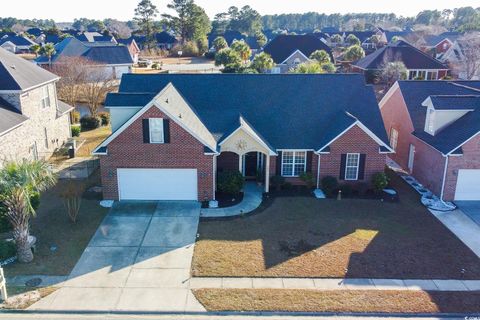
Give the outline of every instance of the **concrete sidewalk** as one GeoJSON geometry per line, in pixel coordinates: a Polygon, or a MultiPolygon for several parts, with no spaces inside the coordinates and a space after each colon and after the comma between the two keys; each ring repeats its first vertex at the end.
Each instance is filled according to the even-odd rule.
{"type": "Polygon", "coordinates": [[[29,310],[112,311],[130,311],[158,312],[165,311],[188,312],[206,311],[189,290],[190,271],[199,218],[200,206],[199,202],[126,202],[115,204],[111,211],[103,221],[68,278],[60,289],[30,307],[29,310]]]}
{"type": "Polygon", "coordinates": [[[190,288],[194,289],[199,288],[247,289],[305,289],[328,290],[414,290],[437,291],[480,291],[480,280],[433,280],[411,279],[357,279],[353,278],[349,279],[333,278],[237,278],[205,277],[195,277],[190,280],[190,288]]]}

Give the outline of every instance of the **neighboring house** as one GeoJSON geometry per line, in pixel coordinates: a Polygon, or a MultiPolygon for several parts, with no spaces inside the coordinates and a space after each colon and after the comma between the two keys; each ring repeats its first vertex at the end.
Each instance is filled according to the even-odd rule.
{"type": "Polygon", "coordinates": [[[39,28],[35,27],[31,28],[30,28],[26,30],[26,34],[27,33],[35,37],[38,37],[43,34],[43,30],[39,28]]]}
{"type": "Polygon", "coordinates": [[[105,74],[112,75],[113,78],[120,78],[122,74],[130,72],[134,62],[128,48],[122,45],[110,44],[103,45],[95,43],[82,42],[73,37],[68,37],[55,46],[56,54],[51,59],[51,63],[47,56],[42,56],[36,59],[37,64],[44,65],[54,64],[61,61],[62,57],[66,58],[71,57],[82,57],[94,64],[96,68],[100,68],[104,70],[105,74]]]}
{"type": "Polygon", "coordinates": [[[467,40],[458,39],[454,43],[447,51],[443,53],[438,55],[438,60],[447,65],[451,68],[451,72],[453,77],[458,78],[464,80],[480,80],[480,69],[475,73],[474,68],[475,64],[473,61],[467,62],[467,58],[465,56],[465,50],[476,50],[475,46],[469,46],[467,40]],[[472,69],[469,73],[467,68],[467,67],[469,64],[472,69]],[[473,77],[469,76],[468,73],[473,74],[473,77]]]}
{"type": "MultiPolygon", "coordinates": [[[[157,47],[164,50],[168,50],[172,49],[175,44],[177,43],[177,39],[171,33],[164,31],[158,33],[157,34],[156,32],[155,37],[157,47]]],[[[135,40],[135,41],[137,45],[140,49],[144,49],[146,38],[145,36],[141,35],[132,35],[131,37],[126,40],[135,40]]]]}
{"type": "Polygon", "coordinates": [[[47,43],[51,43],[55,45],[64,39],[66,38],[56,34],[42,34],[35,39],[35,43],[43,45],[47,43]]]}
{"type": "Polygon", "coordinates": [[[70,122],[70,112],[73,108],[58,100],[56,93],[56,83],[60,78],[28,61],[0,48],[0,161],[7,160],[35,159],[49,157],[56,149],[60,147],[71,137],[70,122]]]}
{"type": "Polygon", "coordinates": [[[94,43],[104,43],[106,44],[110,43],[117,44],[117,40],[112,36],[106,36],[101,34],[97,32],[84,32],[82,33],[75,36],[78,40],[79,40],[83,42],[94,43]]]}
{"type": "Polygon", "coordinates": [[[137,64],[139,59],[139,55],[141,51],[135,40],[136,39],[130,38],[126,39],[119,39],[117,40],[119,44],[124,45],[127,47],[133,60],[134,64],[137,64]]]}
{"type": "Polygon", "coordinates": [[[390,157],[402,167],[410,172],[422,184],[446,201],[459,200],[480,200],[480,81],[399,81],[391,88],[380,103],[382,117],[390,139],[390,145],[396,150],[390,157]]]}
{"type": "Polygon", "coordinates": [[[255,36],[247,36],[237,31],[228,30],[223,34],[217,34],[211,33],[208,35],[208,39],[209,47],[210,51],[214,51],[213,43],[216,38],[220,36],[224,38],[229,46],[231,46],[234,41],[240,41],[242,40],[246,42],[249,46],[252,51],[253,55],[261,49],[258,44],[255,36]]]}
{"type": "Polygon", "coordinates": [[[452,47],[456,40],[462,37],[464,33],[458,32],[445,32],[438,35],[429,35],[424,37],[424,45],[421,46],[424,51],[428,51],[432,53],[434,57],[438,57],[438,55],[444,53],[451,47],[452,47]]]}
{"type": "Polygon", "coordinates": [[[361,72],[366,74],[368,79],[370,76],[369,74],[380,72],[388,62],[402,61],[408,70],[408,79],[427,80],[434,80],[441,79],[448,74],[449,68],[437,60],[427,54],[404,41],[397,41],[396,43],[386,45],[386,46],[359,60],[353,64],[352,68],[354,72],[361,72]]]}
{"type": "Polygon", "coordinates": [[[12,35],[6,35],[1,38],[0,39],[0,47],[4,49],[13,53],[22,53],[29,52],[31,46],[35,44],[33,41],[27,38],[22,36],[12,35]]]}
{"type": "MultiPolygon", "coordinates": [[[[322,74],[256,75],[240,74],[216,75],[160,74],[150,75],[128,74],[123,76],[118,93],[109,94],[105,103],[111,115],[113,133],[93,151],[100,157],[103,190],[105,199],[136,200],[212,200],[215,196],[217,173],[224,171],[240,171],[246,178],[255,179],[257,173],[268,182],[273,175],[283,176],[291,184],[304,184],[298,177],[304,172],[310,172],[317,187],[324,176],[334,176],[342,183],[369,184],[374,173],[383,172],[389,147],[387,137],[372,87],[365,85],[363,77],[357,74],[322,74]]],[[[265,183],[265,192],[269,192],[269,183],[265,183]]]]}
{"type": "Polygon", "coordinates": [[[264,52],[270,54],[276,65],[271,71],[271,73],[285,73],[302,63],[310,61],[309,57],[315,50],[325,50],[330,56],[332,63],[334,60],[331,49],[320,39],[313,35],[278,35],[264,47],[264,52]]]}

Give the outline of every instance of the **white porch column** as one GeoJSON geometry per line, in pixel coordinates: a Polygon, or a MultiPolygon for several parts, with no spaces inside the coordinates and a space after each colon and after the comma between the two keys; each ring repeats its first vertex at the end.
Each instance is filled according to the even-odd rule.
{"type": "Polygon", "coordinates": [[[241,156],[239,153],[239,170],[238,168],[239,172],[241,172],[243,175],[243,153],[241,156]]]}
{"type": "Polygon", "coordinates": [[[269,174],[270,166],[270,156],[267,152],[266,157],[265,174],[265,192],[268,193],[269,191],[269,180],[270,172],[269,174]]]}

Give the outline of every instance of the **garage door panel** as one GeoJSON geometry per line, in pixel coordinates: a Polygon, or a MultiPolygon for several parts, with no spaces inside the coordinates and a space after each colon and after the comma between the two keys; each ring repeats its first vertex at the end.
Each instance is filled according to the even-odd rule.
{"type": "Polygon", "coordinates": [[[456,190],[455,188],[455,200],[480,200],[480,169],[462,169],[458,171],[456,190]]]}
{"type": "Polygon", "coordinates": [[[117,169],[119,196],[120,200],[197,200],[197,169],[117,169]]]}

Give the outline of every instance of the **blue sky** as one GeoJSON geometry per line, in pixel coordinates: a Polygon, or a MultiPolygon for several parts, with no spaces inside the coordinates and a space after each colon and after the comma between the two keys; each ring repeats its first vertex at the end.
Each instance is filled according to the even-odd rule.
{"type": "MultiPolygon", "coordinates": [[[[231,5],[242,6],[247,4],[253,7],[262,14],[289,13],[301,13],[311,11],[327,13],[370,12],[392,12],[398,15],[411,16],[424,9],[440,9],[467,6],[480,7],[480,0],[368,0],[258,0],[196,0],[196,3],[205,8],[211,18],[217,13],[224,11],[231,5]]],[[[12,0],[2,4],[0,16],[13,16],[19,18],[52,18],[59,22],[71,21],[76,17],[83,17],[99,19],[107,18],[115,18],[121,20],[128,20],[132,18],[134,9],[139,0],[19,0],[12,0]]],[[[162,13],[166,11],[167,0],[152,0],[159,8],[162,13]]]]}

